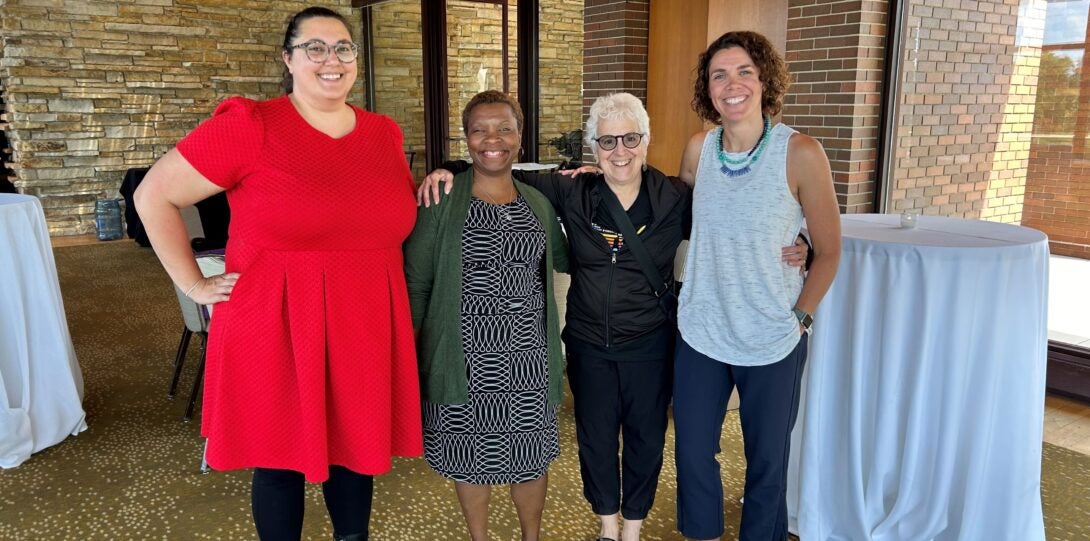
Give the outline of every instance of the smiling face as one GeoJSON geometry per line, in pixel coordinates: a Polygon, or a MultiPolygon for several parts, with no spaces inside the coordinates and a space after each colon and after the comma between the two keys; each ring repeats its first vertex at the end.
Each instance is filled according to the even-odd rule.
{"type": "Polygon", "coordinates": [[[646,160],[649,141],[649,137],[645,136],[640,140],[640,144],[634,149],[627,148],[620,139],[624,134],[641,132],[635,120],[626,116],[613,119],[602,118],[598,121],[597,136],[612,135],[618,138],[616,147],[611,150],[603,150],[599,145],[595,145],[597,161],[602,170],[606,180],[613,184],[629,184],[640,180],[643,166],[646,160]]]}
{"type": "MultiPolygon", "coordinates": [[[[344,103],[357,75],[357,61],[342,63],[332,51],[323,63],[312,62],[302,48],[283,52],[283,59],[292,75],[293,83],[293,95],[308,100],[336,102],[344,103]]],[[[300,23],[297,37],[292,41],[291,45],[298,45],[314,40],[319,40],[332,47],[340,42],[351,42],[351,35],[343,23],[337,19],[326,17],[312,17],[300,23]]]]}
{"type": "Polygon", "coordinates": [[[512,165],[517,158],[521,147],[521,135],[516,117],[511,107],[506,103],[488,103],[475,106],[469,113],[466,129],[467,143],[475,172],[491,176],[509,175],[512,165]]]}
{"type": "Polygon", "coordinates": [[[762,117],[762,99],[763,85],[760,79],[760,72],[747,52],[739,47],[730,47],[716,52],[708,64],[708,94],[715,109],[720,115],[723,121],[737,121],[753,116],[762,117]]]}

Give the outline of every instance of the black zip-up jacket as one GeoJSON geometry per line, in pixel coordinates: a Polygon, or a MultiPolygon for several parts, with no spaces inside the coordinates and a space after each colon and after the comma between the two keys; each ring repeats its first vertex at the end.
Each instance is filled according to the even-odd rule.
{"type": "MultiPolygon", "coordinates": [[[[601,199],[600,190],[609,189],[601,175],[583,174],[574,178],[558,174],[525,173],[515,170],[513,176],[541,191],[552,203],[564,225],[569,241],[571,284],[567,299],[565,335],[596,345],[610,347],[638,338],[659,328],[667,319],[636,258],[627,245],[615,254],[601,233],[592,229],[591,224],[601,199]]],[[[691,227],[692,190],[679,180],[670,178],[649,165],[641,178],[650,199],[653,221],[639,236],[640,240],[651,255],[664,281],[673,285],[673,269],[675,253],[681,240],[688,237],[691,227]]],[[[470,167],[466,161],[444,163],[442,168],[458,173],[470,167]]]]}

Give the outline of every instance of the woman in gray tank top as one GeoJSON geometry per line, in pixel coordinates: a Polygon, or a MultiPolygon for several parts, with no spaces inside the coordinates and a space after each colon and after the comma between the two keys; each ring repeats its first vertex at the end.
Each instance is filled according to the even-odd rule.
{"type": "Polygon", "coordinates": [[[689,539],[718,539],[723,533],[723,492],[716,455],[728,398],[736,385],[741,398],[740,412],[747,465],[740,540],[787,540],[786,473],[791,431],[798,410],[800,381],[806,353],[806,332],[813,320],[811,315],[834,279],[840,252],[839,212],[828,160],[819,142],[771,119],[780,112],[789,79],[784,61],[766,38],[754,32],[730,32],[715,40],[700,57],[692,105],[699,115],[717,127],[695,135],[687,146],[681,165],[681,179],[694,185],[692,240],[686,261],[686,280],[680,296],[674,387],[679,530],[689,539]],[[814,258],[805,279],[781,261],[780,247],[791,243],[799,231],[805,215],[814,258]]]}

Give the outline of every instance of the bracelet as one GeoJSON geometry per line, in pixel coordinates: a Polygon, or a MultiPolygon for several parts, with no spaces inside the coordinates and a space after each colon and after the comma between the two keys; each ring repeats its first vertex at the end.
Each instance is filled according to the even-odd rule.
{"type": "Polygon", "coordinates": [[[185,297],[190,297],[190,294],[203,279],[203,277],[198,279],[195,283],[186,290],[184,294],[185,297]]]}

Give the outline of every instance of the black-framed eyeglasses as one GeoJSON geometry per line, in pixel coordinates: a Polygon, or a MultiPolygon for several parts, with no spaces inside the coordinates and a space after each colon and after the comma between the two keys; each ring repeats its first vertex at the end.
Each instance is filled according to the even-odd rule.
{"type": "Polygon", "coordinates": [[[326,62],[332,50],[339,62],[346,63],[355,61],[358,54],[358,45],[352,42],[346,41],[342,41],[332,45],[327,44],[323,41],[315,39],[288,48],[292,50],[297,49],[304,49],[307,58],[313,62],[318,63],[326,62]]]}
{"type": "Polygon", "coordinates": [[[642,141],[644,134],[636,132],[630,132],[623,135],[602,135],[594,140],[601,149],[607,151],[614,150],[617,146],[619,139],[625,147],[630,149],[634,149],[638,147],[642,141]]]}

